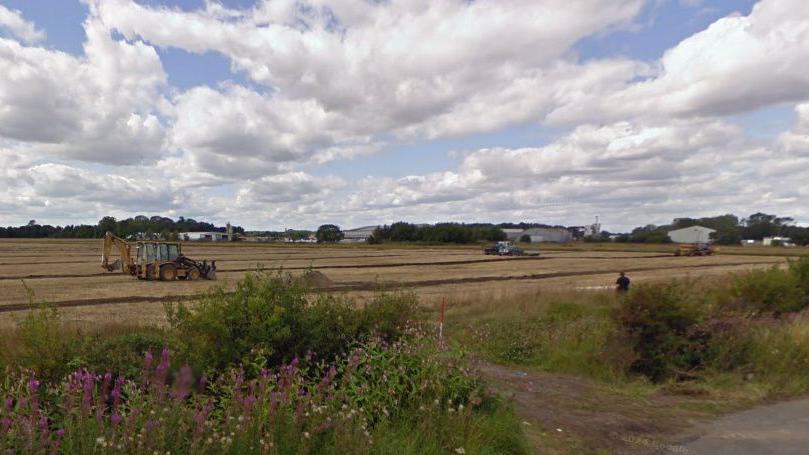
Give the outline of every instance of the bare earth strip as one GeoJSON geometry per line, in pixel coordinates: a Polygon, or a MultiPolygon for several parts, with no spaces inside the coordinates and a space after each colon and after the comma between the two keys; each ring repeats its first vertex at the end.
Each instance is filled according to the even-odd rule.
{"type": "MultiPolygon", "coordinates": [[[[419,288],[452,284],[481,283],[499,281],[522,280],[539,280],[553,278],[593,275],[603,275],[605,271],[585,271],[583,272],[566,272],[544,273],[515,276],[481,276],[462,278],[439,279],[409,282],[349,282],[328,287],[314,289],[319,292],[362,291],[371,291],[375,289],[419,288]]],[[[88,298],[77,300],[66,300],[50,302],[61,307],[89,306],[94,305],[116,303],[147,302],[181,300],[187,300],[194,297],[196,294],[175,294],[165,295],[88,298]]],[[[667,270],[678,270],[686,268],[713,268],[720,267],[724,265],[704,264],[697,264],[688,266],[624,269],[628,272],[641,272],[667,270]]],[[[27,309],[30,304],[24,303],[8,304],[0,306],[0,312],[18,311],[27,309]]],[[[750,263],[737,263],[727,264],[723,266],[735,267],[747,265],[780,264],[781,262],[754,262],[750,263]]],[[[159,283],[172,285],[173,283],[159,283]]]]}
{"type": "Polygon", "coordinates": [[[699,258],[675,257],[660,250],[629,249],[625,251],[577,250],[543,250],[540,257],[506,258],[483,256],[479,246],[447,247],[406,246],[402,247],[290,245],[260,244],[211,244],[187,243],[184,248],[188,256],[200,259],[216,259],[220,272],[218,281],[174,282],[145,282],[120,274],[109,274],[99,270],[100,240],[0,240],[0,301],[1,325],[15,311],[28,308],[27,285],[35,294],[36,300],[52,302],[65,307],[66,315],[87,321],[123,317],[134,322],[162,321],[162,301],[190,298],[214,286],[232,289],[235,282],[258,268],[269,271],[278,270],[298,274],[309,268],[318,269],[335,284],[320,291],[342,292],[361,297],[371,294],[380,287],[413,289],[428,305],[441,296],[461,297],[467,294],[497,294],[557,288],[574,289],[603,288],[612,285],[619,270],[627,271],[636,283],[678,277],[718,275],[787,263],[785,257],[769,255],[721,255],[699,258]]]}

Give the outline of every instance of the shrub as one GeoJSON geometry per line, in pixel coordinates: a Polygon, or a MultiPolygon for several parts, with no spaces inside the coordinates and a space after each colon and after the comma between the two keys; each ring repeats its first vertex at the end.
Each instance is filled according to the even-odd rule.
{"type": "Polygon", "coordinates": [[[71,361],[71,366],[84,368],[89,371],[97,371],[110,372],[117,376],[136,377],[142,368],[144,355],[148,352],[158,352],[169,343],[168,336],[162,332],[155,330],[150,331],[142,330],[143,331],[122,335],[107,339],[97,336],[88,337],[83,343],[81,353],[71,361]]]}
{"type": "Polygon", "coordinates": [[[282,364],[312,352],[320,359],[329,359],[347,350],[352,344],[378,334],[388,341],[396,340],[406,322],[416,317],[417,298],[412,294],[379,294],[362,308],[351,300],[330,295],[310,295],[304,281],[284,274],[255,273],[238,282],[234,293],[227,293],[221,288],[200,296],[197,303],[191,306],[180,304],[166,306],[170,323],[176,332],[183,357],[199,369],[218,369],[241,364],[252,374],[265,367],[282,364]]]}
{"type": "Polygon", "coordinates": [[[800,287],[804,295],[804,306],[809,305],[807,301],[809,297],[809,256],[804,256],[789,263],[789,271],[797,280],[800,287]]]}
{"type": "Polygon", "coordinates": [[[703,302],[690,295],[687,283],[675,281],[670,283],[655,285],[640,285],[623,300],[616,317],[637,357],[631,366],[631,370],[644,375],[656,382],[662,381],[677,372],[688,371],[701,365],[704,353],[700,346],[706,342],[694,334],[695,327],[704,317],[701,306],[703,302]]]}
{"type": "Polygon", "coordinates": [[[18,331],[21,343],[16,352],[12,353],[11,349],[4,349],[4,356],[14,356],[13,362],[9,358],[6,363],[40,372],[40,376],[48,380],[57,380],[63,377],[70,369],[70,361],[74,356],[77,349],[73,339],[65,334],[62,327],[60,313],[55,306],[43,303],[39,304],[33,304],[33,295],[30,295],[31,308],[22,320],[18,321],[18,331]]]}
{"type": "Polygon", "coordinates": [[[758,312],[772,312],[777,314],[798,311],[804,308],[808,304],[799,273],[804,273],[804,268],[809,268],[801,262],[790,270],[783,270],[777,267],[766,270],[754,270],[735,278],[732,286],[731,293],[736,300],[738,306],[758,312]]]}
{"type": "Polygon", "coordinates": [[[809,378],[806,374],[809,369],[809,321],[801,317],[788,321],[779,321],[763,324],[759,324],[749,331],[744,338],[749,347],[744,373],[751,373],[751,379],[768,385],[772,391],[780,393],[806,393],[809,389],[809,378]]]}

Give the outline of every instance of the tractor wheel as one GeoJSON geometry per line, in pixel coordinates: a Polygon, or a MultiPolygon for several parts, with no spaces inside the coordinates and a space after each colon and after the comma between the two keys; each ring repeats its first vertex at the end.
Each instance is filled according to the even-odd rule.
{"type": "Polygon", "coordinates": [[[197,280],[200,276],[200,273],[198,268],[194,266],[192,266],[187,270],[186,277],[187,280],[193,281],[197,280]]]}
{"type": "Polygon", "coordinates": [[[173,281],[177,279],[177,270],[175,265],[171,264],[166,264],[162,266],[161,265],[159,273],[160,280],[165,281],[173,281]]]}

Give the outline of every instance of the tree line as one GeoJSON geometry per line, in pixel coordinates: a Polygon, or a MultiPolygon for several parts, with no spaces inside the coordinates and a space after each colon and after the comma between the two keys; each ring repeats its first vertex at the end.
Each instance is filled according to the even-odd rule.
{"type": "MultiPolygon", "coordinates": [[[[95,225],[67,225],[63,226],[41,225],[34,220],[23,226],[13,227],[0,227],[0,238],[101,238],[108,230],[121,238],[151,238],[176,239],[178,233],[199,231],[210,232],[226,232],[226,227],[217,226],[208,222],[195,220],[191,218],[180,217],[176,220],[167,217],[138,215],[134,217],[119,220],[110,216],[105,216],[95,225]]],[[[236,233],[244,233],[244,228],[237,226],[233,226],[232,230],[236,233]]]]}
{"type": "MultiPolygon", "coordinates": [[[[757,212],[745,218],[740,218],[732,214],[701,218],[676,218],[671,224],[662,226],[648,225],[635,228],[630,233],[620,235],[614,239],[619,242],[646,243],[667,243],[671,242],[668,236],[669,231],[697,225],[717,230],[712,235],[712,239],[715,243],[727,245],[737,245],[744,239],[761,241],[764,237],[788,237],[795,243],[799,245],[809,245],[809,228],[796,225],[793,218],[757,212]]],[[[601,235],[608,236],[608,232],[601,235]]]]}
{"type": "Polygon", "coordinates": [[[478,226],[459,223],[441,223],[433,225],[419,225],[403,222],[397,222],[390,225],[379,226],[368,240],[370,243],[395,242],[420,242],[453,243],[461,244],[483,241],[498,241],[506,239],[506,235],[500,228],[493,226],[478,226]]]}

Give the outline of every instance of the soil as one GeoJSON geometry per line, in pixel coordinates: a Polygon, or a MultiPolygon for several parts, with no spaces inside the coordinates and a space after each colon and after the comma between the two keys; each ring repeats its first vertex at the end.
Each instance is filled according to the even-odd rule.
{"type": "Polygon", "coordinates": [[[321,272],[316,270],[310,270],[303,274],[303,279],[308,286],[315,289],[326,288],[334,286],[334,282],[321,272]]]}
{"type": "Polygon", "coordinates": [[[706,397],[693,397],[655,392],[647,396],[627,395],[591,380],[576,376],[523,370],[518,367],[509,367],[478,360],[478,369],[490,385],[501,395],[513,399],[527,434],[537,453],[607,453],[612,454],[683,453],[684,447],[674,443],[680,434],[716,415],[706,410],[706,397]]]}

